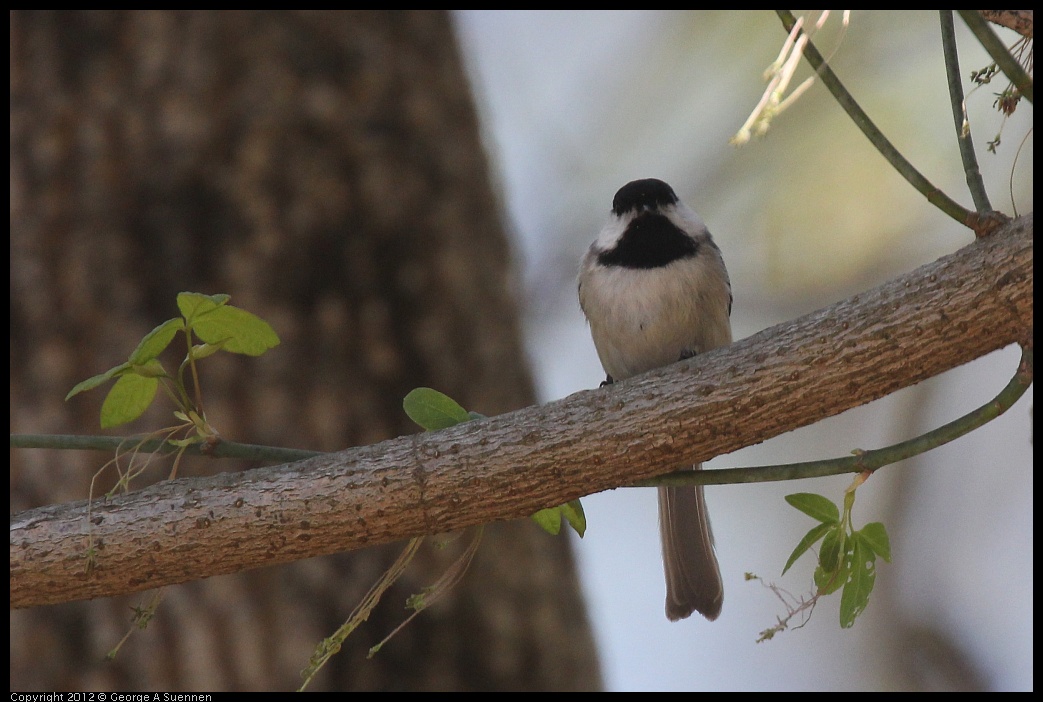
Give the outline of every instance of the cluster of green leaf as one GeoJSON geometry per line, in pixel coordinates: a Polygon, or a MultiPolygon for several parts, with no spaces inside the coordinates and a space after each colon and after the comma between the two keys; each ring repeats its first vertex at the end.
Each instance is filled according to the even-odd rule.
{"type": "Polygon", "coordinates": [[[269,324],[252,313],[228,304],[230,297],[224,294],[210,295],[182,291],[177,297],[177,305],[182,315],[163,322],[144,337],[125,362],[79,383],[67,394],[66,399],[115,379],[115,383],[104,400],[101,411],[101,428],[110,428],[130,422],[141,416],[152,403],[161,384],[178,408],[178,418],[195,426],[201,435],[211,436],[212,430],[207,425],[201,409],[196,362],[222,350],[257,357],[280,343],[278,336],[269,324]],[[180,331],[185,335],[188,351],[175,374],[168,373],[159,358],[180,331]],[[192,370],[196,393],[194,402],[184,381],[187,368],[192,370]],[[203,343],[193,343],[196,337],[203,343]]]}
{"type": "Polygon", "coordinates": [[[811,493],[799,493],[786,496],[786,501],[792,506],[819,522],[801,540],[790,556],[783,570],[783,574],[813,545],[821,540],[814,578],[818,597],[829,595],[843,588],[840,607],[840,623],[842,628],[849,628],[866,607],[875,582],[875,562],[878,555],[889,563],[891,559],[889,538],[884,525],[879,522],[872,522],[857,530],[853,528],[851,516],[855,492],[852,488],[845,493],[843,515],[833,502],[823,496],[811,493]]]}

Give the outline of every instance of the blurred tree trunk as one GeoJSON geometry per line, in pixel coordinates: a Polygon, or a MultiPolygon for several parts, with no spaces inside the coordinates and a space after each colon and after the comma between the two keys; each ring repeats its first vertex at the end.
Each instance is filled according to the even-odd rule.
{"type": "MultiPolygon", "coordinates": [[[[121,362],[147,330],[174,315],[178,291],[224,292],[277,327],[283,344],[260,359],[211,357],[202,368],[208,417],[224,436],[241,441],[332,450],[417,431],[401,411],[401,398],[422,384],[444,391],[469,408],[490,416],[534,402],[520,337],[509,252],[480,141],[476,116],[448,16],[442,13],[184,12],[19,12],[11,14],[11,432],[96,433],[104,389],[62,403],[74,383],[121,362]]],[[[395,547],[319,559],[169,588],[158,614],[145,631],[135,633],[112,664],[101,659],[129,628],[131,609],[146,597],[118,598],[11,612],[11,690],[213,690],[294,688],[316,644],[338,626],[398,552],[395,547]]],[[[567,542],[521,521],[490,527],[470,571],[448,599],[421,614],[371,661],[365,652],[405,618],[404,599],[434,582],[456,555],[426,548],[311,689],[589,689],[601,686],[596,657],[567,542]]],[[[88,482],[106,455],[12,450],[11,511],[86,497],[88,482]]],[[[198,459],[181,465],[179,476],[253,467],[198,459]]],[[[171,423],[166,406],[131,428],[139,431],[171,423]]],[[[166,463],[151,468],[134,487],[165,477],[166,463]]]]}

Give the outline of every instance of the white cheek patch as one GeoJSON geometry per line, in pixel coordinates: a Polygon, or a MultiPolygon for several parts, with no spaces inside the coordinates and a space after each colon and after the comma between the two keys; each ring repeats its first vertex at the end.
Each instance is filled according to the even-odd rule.
{"type": "Polygon", "coordinates": [[[630,213],[621,218],[612,217],[601,230],[592,246],[600,253],[609,250],[615,246],[626,230],[633,217],[630,213]]]}

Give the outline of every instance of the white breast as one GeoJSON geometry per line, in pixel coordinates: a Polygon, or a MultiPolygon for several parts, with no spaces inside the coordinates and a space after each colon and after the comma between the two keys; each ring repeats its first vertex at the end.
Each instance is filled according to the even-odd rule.
{"type": "Polygon", "coordinates": [[[617,381],[677,361],[685,354],[700,353],[731,343],[729,315],[730,288],[720,251],[710,243],[709,235],[695,257],[682,259],[660,268],[640,269],[596,265],[597,241],[584,258],[580,276],[580,303],[590,323],[592,336],[605,371],[617,381]]]}

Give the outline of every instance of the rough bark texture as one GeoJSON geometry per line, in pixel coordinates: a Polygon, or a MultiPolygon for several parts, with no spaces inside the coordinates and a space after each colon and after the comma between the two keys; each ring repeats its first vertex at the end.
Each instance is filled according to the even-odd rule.
{"type": "MultiPolygon", "coordinates": [[[[516,322],[509,254],[487,172],[469,91],[445,13],[90,12],[28,12],[11,14],[11,432],[95,433],[104,390],[61,402],[75,382],[119,363],[150,328],[174,315],[178,291],[224,292],[277,327],[283,345],[260,359],[208,358],[203,371],[207,413],[224,437],[331,451],[417,431],[401,411],[401,399],[413,386],[432,386],[491,416],[532,403],[533,396],[516,322]]],[[[397,553],[394,547],[315,559],[171,588],[147,631],[134,633],[113,664],[100,660],[128,629],[130,608],[143,598],[117,598],[11,612],[11,689],[16,690],[214,690],[294,688],[315,644],[337,627],[397,553]]],[[[313,689],[588,689],[600,686],[596,659],[567,544],[522,521],[490,528],[470,572],[448,600],[422,614],[372,661],[364,653],[403,619],[405,598],[434,582],[456,555],[425,551],[314,685],[313,689]]],[[[106,459],[94,453],[13,451],[11,512],[85,498],[90,477],[106,459]]],[[[198,476],[255,466],[196,459],[181,465],[178,476],[198,476]]],[[[134,425],[139,431],[171,423],[166,408],[134,425]]],[[[166,462],[135,481],[136,489],[167,474],[166,462]]],[[[112,487],[111,470],[97,489],[112,487]]]]}

